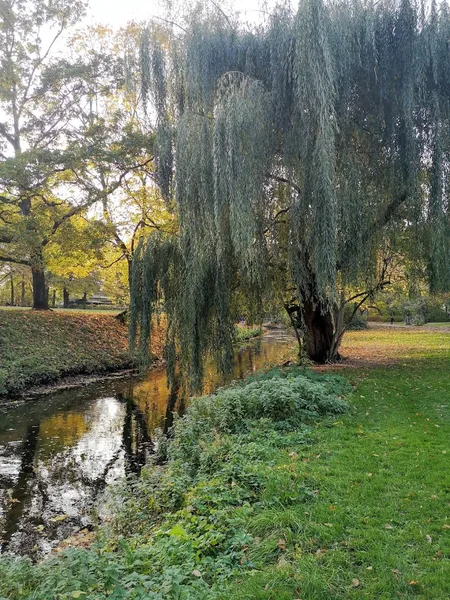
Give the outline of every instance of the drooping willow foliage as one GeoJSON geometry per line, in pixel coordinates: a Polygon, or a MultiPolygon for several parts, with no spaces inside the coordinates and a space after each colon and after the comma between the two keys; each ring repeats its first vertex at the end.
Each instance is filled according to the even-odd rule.
{"type": "Polygon", "coordinates": [[[450,14],[446,3],[423,6],[409,0],[348,1],[301,0],[296,13],[284,6],[275,9],[265,25],[251,30],[222,16],[196,12],[183,31],[173,31],[164,47],[149,27],[142,41],[142,89],[156,116],[158,177],[163,194],[176,200],[180,226],[178,239],[152,238],[136,259],[133,292],[133,323],[140,321],[143,333],[148,334],[151,307],[162,301],[168,314],[170,356],[174,356],[174,344],[180,348],[194,382],[201,381],[203,356],[213,350],[224,369],[231,364],[235,289],[243,289],[258,311],[275,269],[284,268],[301,301],[310,300],[327,310],[334,306],[338,285],[361,285],[376,278],[379,248],[389,240],[403,239],[402,254],[426,266],[432,291],[449,287],[450,217],[449,203],[450,115],[450,14]]]}

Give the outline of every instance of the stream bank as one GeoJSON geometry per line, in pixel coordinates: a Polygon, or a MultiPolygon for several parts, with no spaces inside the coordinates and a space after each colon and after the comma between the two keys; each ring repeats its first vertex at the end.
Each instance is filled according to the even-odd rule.
{"type": "Polygon", "coordinates": [[[86,548],[71,548],[69,552],[35,564],[6,555],[0,559],[0,596],[12,599],[85,598],[97,600],[107,597],[138,599],[172,600],[181,599],[209,600],[228,597],[227,589],[233,577],[259,571],[267,559],[262,549],[282,559],[289,541],[278,534],[260,537],[261,528],[277,527],[279,518],[298,521],[314,500],[316,492],[312,481],[304,481],[302,459],[314,444],[314,425],[320,420],[335,421],[335,415],[344,412],[349,405],[340,397],[350,388],[344,381],[328,376],[319,376],[301,369],[264,372],[222,388],[212,395],[192,399],[185,416],[177,420],[169,444],[167,461],[162,466],[148,461],[139,478],[130,477],[109,493],[110,517],[100,528],[96,544],[86,548]]]}
{"type": "MultiPolygon", "coordinates": [[[[168,388],[165,368],[152,369],[144,378],[131,374],[126,377],[103,379],[92,384],[59,391],[26,400],[8,402],[0,406],[0,536],[3,549],[37,558],[50,552],[60,541],[93,524],[92,510],[107,487],[125,476],[139,475],[142,466],[153,452],[155,432],[158,428],[165,430],[172,424],[174,411],[183,413],[187,401],[168,388]]],[[[246,375],[283,362],[292,347],[292,338],[282,332],[271,332],[259,340],[244,344],[236,350],[233,379],[241,379],[246,375]]],[[[209,368],[206,375],[205,392],[211,392],[224,382],[213,368],[209,368]]]]}
{"type": "MultiPolygon", "coordinates": [[[[77,377],[81,375],[89,377],[120,371],[131,368],[132,364],[128,348],[128,327],[111,315],[100,314],[96,315],[70,311],[64,312],[5,309],[0,311],[0,399],[18,397],[34,386],[53,385],[68,377],[77,377]]],[[[153,336],[152,352],[157,356],[162,356],[162,335],[156,330],[153,336]]]]}

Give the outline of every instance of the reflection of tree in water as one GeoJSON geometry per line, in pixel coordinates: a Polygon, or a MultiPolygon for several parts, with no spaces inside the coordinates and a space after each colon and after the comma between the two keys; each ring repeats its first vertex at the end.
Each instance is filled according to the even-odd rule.
{"type": "Polygon", "coordinates": [[[148,433],[147,421],[145,415],[135,403],[132,394],[118,394],[119,401],[124,402],[126,407],[123,425],[122,442],[122,447],[124,451],[124,467],[126,476],[133,474],[139,475],[143,465],[145,464],[147,452],[150,449],[151,439],[148,433]]]}
{"type": "Polygon", "coordinates": [[[12,535],[16,532],[26,505],[30,497],[31,487],[31,480],[35,479],[36,475],[34,465],[39,434],[40,425],[39,422],[28,425],[26,436],[23,443],[21,454],[21,464],[16,483],[12,491],[10,508],[6,511],[4,530],[2,534],[2,552],[7,548],[11,540],[12,535]]]}
{"type": "MultiPolygon", "coordinates": [[[[170,389],[167,404],[163,429],[164,434],[168,433],[173,424],[174,417],[174,413],[176,406],[180,393],[180,377],[176,375],[174,381],[170,389]]],[[[180,400],[180,404],[178,408],[178,413],[183,414],[185,406],[185,394],[181,394],[180,400]]]]}

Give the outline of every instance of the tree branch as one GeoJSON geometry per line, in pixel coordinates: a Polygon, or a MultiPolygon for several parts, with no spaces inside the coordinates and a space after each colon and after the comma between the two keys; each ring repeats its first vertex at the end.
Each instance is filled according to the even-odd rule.
{"type": "Polygon", "coordinates": [[[273,173],[268,173],[265,175],[269,178],[281,183],[285,183],[292,187],[300,196],[302,192],[301,190],[296,184],[284,177],[272,174],[273,173]]]}
{"type": "Polygon", "coordinates": [[[177,27],[187,34],[189,33],[187,30],[177,23],[173,21],[160,17],[156,15],[151,15],[151,18],[157,19],[168,24],[170,24],[177,27]]]}
{"type": "Polygon", "coordinates": [[[62,224],[72,217],[78,214],[84,210],[90,207],[95,201],[91,201],[78,206],[76,206],[71,209],[60,218],[54,222],[52,229],[49,235],[42,240],[41,245],[43,248],[49,243],[52,236],[62,224]]]}
{"type": "Polygon", "coordinates": [[[380,290],[387,285],[390,285],[390,280],[385,280],[387,281],[382,281],[378,283],[375,287],[369,290],[366,290],[353,296],[345,301],[345,305],[360,297],[366,295],[370,295],[380,290]]]}
{"type": "Polygon", "coordinates": [[[389,203],[384,212],[373,224],[371,229],[378,230],[388,224],[395,213],[400,206],[406,201],[408,196],[406,192],[403,192],[400,194],[389,203]]]}
{"type": "Polygon", "coordinates": [[[210,0],[211,3],[216,9],[226,20],[230,26],[231,27],[233,27],[230,19],[228,16],[222,9],[214,0],[210,0]]]}
{"type": "Polygon", "coordinates": [[[101,265],[99,266],[103,269],[107,269],[109,268],[118,262],[127,257],[123,254],[118,258],[116,259],[108,265],[105,266],[101,265]]]}
{"type": "Polygon", "coordinates": [[[20,264],[28,266],[31,266],[31,262],[27,260],[23,259],[15,259],[11,257],[7,257],[3,256],[0,255],[0,262],[4,262],[16,264],[20,264]]]}
{"type": "Polygon", "coordinates": [[[279,210],[275,215],[270,225],[264,230],[264,234],[268,233],[273,226],[278,223],[278,218],[282,215],[287,213],[290,211],[290,207],[287,207],[287,208],[279,210]]]}
{"type": "Polygon", "coordinates": [[[10,134],[8,133],[6,129],[6,125],[2,123],[0,123],[0,135],[2,135],[13,147],[15,143],[14,137],[10,134]]]}

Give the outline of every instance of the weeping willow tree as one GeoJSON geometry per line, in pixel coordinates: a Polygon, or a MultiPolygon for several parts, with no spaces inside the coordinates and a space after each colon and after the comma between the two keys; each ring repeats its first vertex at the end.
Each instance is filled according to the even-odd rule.
{"type": "Polygon", "coordinates": [[[153,237],[138,253],[134,268],[132,330],[141,322],[141,350],[145,353],[152,312],[162,303],[168,316],[167,353],[171,365],[178,349],[194,384],[201,382],[203,358],[212,352],[223,369],[230,368],[237,292],[244,294],[256,317],[263,315],[266,299],[277,292],[300,332],[299,339],[312,359],[321,362],[336,359],[343,330],[341,315],[350,288],[355,299],[387,284],[382,249],[395,247],[405,260],[425,267],[431,291],[445,290],[450,284],[450,211],[449,207],[450,111],[450,14],[446,4],[423,6],[408,0],[348,1],[301,0],[296,13],[282,6],[273,11],[265,25],[251,30],[219,13],[196,11],[182,30],[174,30],[163,47],[150,26],[141,44],[143,92],[152,113],[156,115],[158,180],[165,197],[175,201],[179,216],[178,238],[153,237]]]}

